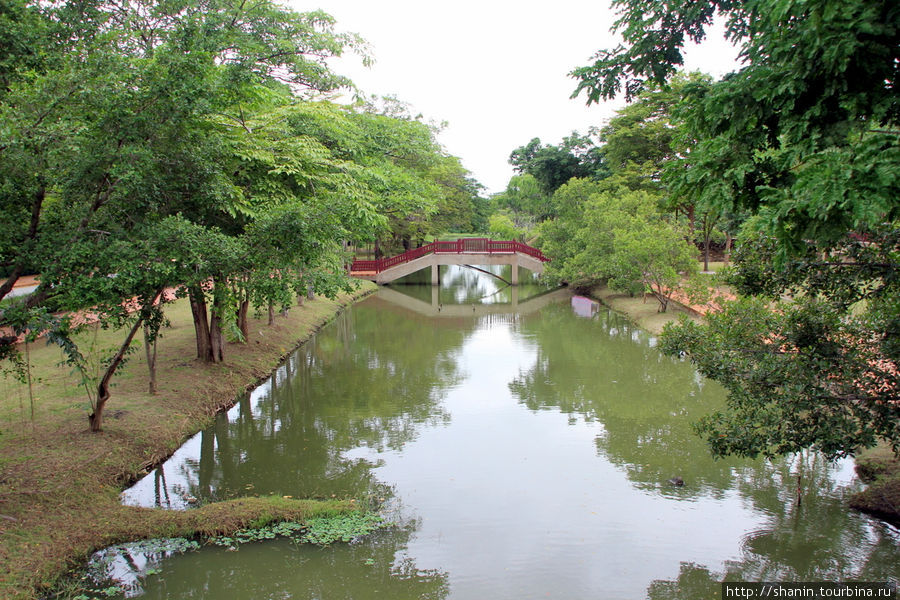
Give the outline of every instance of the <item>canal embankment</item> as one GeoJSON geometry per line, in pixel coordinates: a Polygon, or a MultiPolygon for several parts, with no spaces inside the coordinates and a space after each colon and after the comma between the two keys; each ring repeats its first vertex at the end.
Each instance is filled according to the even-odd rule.
{"type": "MultiPolygon", "coordinates": [[[[143,351],[136,352],[117,376],[103,433],[88,432],[89,405],[82,379],[64,365],[60,350],[41,341],[25,348],[31,375],[31,386],[8,377],[0,379],[0,513],[0,598],[33,599],[52,588],[70,569],[80,566],[94,550],[127,541],[154,537],[223,535],[246,527],[279,520],[301,520],[352,508],[350,501],[249,497],[211,504],[185,512],[122,506],[118,492],[172,454],[187,438],[210,424],[215,416],[264,379],[289,354],[345,308],[377,288],[365,281],[355,292],[339,295],[336,299],[316,298],[290,310],[269,327],[266,314],[251,319],[251,334],[245,343],[229,343],[224,363],[209,365],[195,361],[195,342],[189,304],[181,299],[165,311],[170,323],[158,341],[157,394],[148,394],[147,369],[143,351]]],[[[118,343],[121,333],[97,328],[85,334],[80,341],[81,349],[98,353],[118,343]]]]}

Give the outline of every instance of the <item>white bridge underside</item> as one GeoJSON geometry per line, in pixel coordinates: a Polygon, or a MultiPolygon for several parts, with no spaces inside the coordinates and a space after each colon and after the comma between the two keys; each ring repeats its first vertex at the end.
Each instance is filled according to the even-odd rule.
{"type": "Polygon", "coordinates": [[[438,270],[439,265],[512,265],[511,284],[518,285],[518,267],[520,266],[539,274],[543,273],[544,262],[526,254],[516,252],[510,253],[496,253],[465,252],[467,253],[432,253],[410,261],[396,265],[376,274],[366,275],[360,274],[355,276],[359,278],[373,281],[380,285],[386,284],[405,276],[426,268],[432,268],[431,284],[439,285],[438,270]]]}

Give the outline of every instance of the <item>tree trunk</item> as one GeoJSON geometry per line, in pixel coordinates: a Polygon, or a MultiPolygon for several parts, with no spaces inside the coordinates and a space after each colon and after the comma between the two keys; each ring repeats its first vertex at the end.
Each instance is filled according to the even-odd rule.
{"type": "Polygon", "coordinates": [[[248,317],[249,301],[245,299],[240,302],[237,314],[237,324],[245,343],[249,338],[250,333],[248,317]]]}
{"type": "Polygon", "coordinates": [[[726,232],[726,242],[724,254],[724,261],[726,265],[730,263],[730,256],[732,244],[732,237],[730,232],[726,232]]]}
{"type": "Polygon", "coordinates": [[[268,325],[271,326],[275,324],[275,311],[273,302],[270,301],[268,304],[268,325]]]}
{"type": "Polygon", "coordinates": [[[222,309],[221,300],[215,293],[214,295],[209,327],[209,343],[212,357],[210,362],[216,363],[224,361],[225,341],[224,333],[222,329],[222,309]]]}
{"type": "Polygon", "coordinates": [[[214,297],[212,311],[207,311],[206,299],[201,288],[197,287],[191,289],[189,294],[194,322],[198,359],[208,363],[215,363],[224,361],[224,335],[222,329],[221,305],[219,300],[214,297]]]}
{"type": "MultiPolygon", "coordinates": [[[[37,234],[40,220],[42,205],[46,198],[46,188],[42,183],[35,193],[33,200],[31,218],[26,240],[34,240],[37,234]]],[[[0,299],[2,299],[11,292],[15,284],[22,274],[24,269],[24,257],[20,256],[15,263],[13,270],[0,287],[0,299]]]]}
{"type": "Polygon", "coordinates": [[[215,442],[214,433],[207,428],[202,431],[201,435],[200,454],[198,474],[199,496],[203,498],[210,498],[212,491],[212,482],[215,469],[215,442]]]}
{"type": "Polygon", "coordinates": [[[145,322],[143,326],[144,332],[145,350],[149,374],[149,395],[155,395],[157,391],[156,362],[157,353],[156,338],[150,341],[150,332],[148,324],[145,322]]]}
{"type": "MultiPolygon", "coordinates": [[[[89,416],[90,428],[91,432],[97,432],[102,431],[102,427],[103,411],[106,403],[110,397],[110,393],[109,384],[118,367],[124,358],[126,353],[138,330],[143,323],[143,317],[139,316],[126,337],[116,354],[111,361],[98,384],[96,402],[93,413],[89,416]]],[[[151,301],[151,304],[155,303],[162,291],[161,289],[151,301]]]]}
{"type": "Polygon", "coordinates": [[[655,294],[656,298],[660,304],[658,311],[660,313],[664,313],[667,311],[667,307],[669,299],[667,296],[660,292],[655,294]]]}
{"type": "Polygon", "coordinates": [[[0,299],[2,299],[11,291],[23,272],[23,267],[21,263],[17,263],[10,274],[0,286],[0,299]]]}
{"type": "Polygon", "coordinates": [[[89,416],[90,432],[98,432],[102,431],[102,420],[104,407],[110,396],[108,386],[100,386],[98,389],[98,394],[94,411],[89,416]]]}
{"type": "Polygon", "coordinates": [[[704,271],[709,271],[710,240],[711,234],[711,228],[708,216],[704,216],[704,221],[704,271]]]}
{"type": "Polygon", "coordinates": [[[197,350],[197,358],[205,362],[214,362],[212,359],[212,350],[210,344],[210,328],[205,296],[203,290],[199,287],[192,287],[189,291],[189,296],[194,325],[197,350]]]}

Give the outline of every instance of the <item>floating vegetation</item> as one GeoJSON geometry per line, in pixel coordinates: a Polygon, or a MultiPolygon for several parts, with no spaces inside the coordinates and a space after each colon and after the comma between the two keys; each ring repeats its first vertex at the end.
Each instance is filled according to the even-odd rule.
{"type": "Polygon", "coordinates": [[[330,517],[322,517],[311,519],[307,522],[307,527],[301,537],[301,541],[326,546],[335,542],[351,542],[358,538],[372,533],[390,525],[380,515],[370,512],[355,512],[353,513],[346,513],[330,517]]]}
{"type": "Polygon", "coordinates": [[[281,522],[276,524],[254,529],[240,530],[230,535],[211,538],[209,542],[215,545],[236,549],[239,545],[250,542],[269,540],[279,537],[288,537],[296,539],[307,526],[303,524],[294,522],[281,522]]]}
{"type": "Polygon", "coordinates": [[[288,537],[301,543],[308,543],[324,546],[337,542],[350,542],[390,525],[378,514],[371,512],[351,512],[331,516],[311,518],[304,523],[284,522],[256,529],[242,530],[228,536],[220,536],[209,540],[213,544],[234,549],[244,543],[284,537],[288,537]]]}

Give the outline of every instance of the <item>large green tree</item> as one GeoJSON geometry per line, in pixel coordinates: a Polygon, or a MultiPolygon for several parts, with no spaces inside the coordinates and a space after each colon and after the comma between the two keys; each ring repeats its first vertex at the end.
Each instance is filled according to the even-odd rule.
{"type": "MultiPolygon", "coordinates": [[[[589,177],[602,178],[606,173],[601,153],[590,134],[582,135],[573,131],[571,135],[563,138],[562,142],[557,145],[543,144],[539,138],[534,138],[527,144],[512,151],[509,158],[509,162],[517,172],[531,175],[539,184],[542,192],[548,197],[558,188],[572,178],[585,178],[589,177]]],[[[547,217],[553,215],[547,214],[538,216],[547,217]]]]}
{"type": "MultiPolygon", "coordinates": [[[[314,195],[310,190],[326,176],[339,180],[342,169],[326,162],[301,135],[292,144],[277,136],[255,135],[248,118],[307,94],[350,85],[327,68],[326,58],[363,45],[356,37],[335,33],[333,19],[320,12],[299,14],[266,2],[250,5],[219,2],[157,3],[159,2],[19,4],[16,19],[0,22],[0,36],[15,30],[18,23],[37,20],[44,26],[30,31],[39,38],[40,60],[15,48],[2,57],[4,88],[0,94],[0,220],[7,233],[0,247],[0,263],[10,276],[0,288],[2,299],[26,270],[40,271],[41,287],[21,304],[3,312],[2,323],[20,331],[51,327],[51,334],[77,363],[79,352],[68,334],[73,324],[45,319],[48,309],[96,307],[101,317],[132,298],[139,298],[139,309],[117,319],[127,328],[126,339],[99,382],[91,418],[92,429],[100,429],[109,382],[141,323],[159,321],[153,308],[159,287],[179,284],[190,288],[198,333],[198,352],[206,360],[222,360],[222,327],[234,312],[226,280],[266,262],[247,237],[246,226],[258,217],[273,218],[269,207],[294,202],[297,210],[277,213],[289,222],[314,197],[320,204],[340,196],[335,184],[314,195]],[[186,255],[166,259],[191,268],[156,271],[146,267],[164,256],[160,225],[175,214],[185,221],[194,244],[177,245],[186,255]],[[286,154],[281,164],[257,170],[257,179],[269,181],[271,195],[257,194],[263,183],[249,184],[236,164],[244,159],[259,162],[279,151],[286,154]],[[254,157],[241,153],[256,144],[260,151],[254,157]],[[233,135],[238,126],[250,141],[233,135]],[[212,300],[212,312],[206,317],[206,299],[212,300]],[[296,187],[281,184],[291,177],[296,187]],[[143,276],[128,276],[137,268],[143,276]]],[[[364,202],[330,211],[335,219],[372,213],[364,202]]],[[[319,247],[306,235],[302,244],[286,245],[296,266],[297,252],[319,247]]],[[[6,337],[1,351],[6,356],[15,354],[14,337],[6,337]]],[[[348,220],[329,232],[352,227],[348,220]]]]}
{"type": "Polygon", "coordinates": [[[657,208],[658,198],[644,191],[634,191],[622,186],[614,186],[610,180],[595,182],[587,180],[573,179],[556,192],[566,209],[556,220],[545,222],[541,228],[542,249],[555,258],[547,267],[547,276],[579,286],[591,286],[602,282],[614,289],[633,294],[647,292],[659,301],[659,311],[666,311],[671,293],[683,277],[693,275],[697,271],[696,250],[684,240],[683,234],[665,220],[657,208]]]}
{"type": "Polygon", "coordinates": [[[716,15],[725,19],[727,37],[741,48],[742,67],[718,81],[688,85],[680,115],[695,143],[673,166],[671,185],[713,207],[756,212],[734,280],[743,292],[770,302],[744,300],[702,326],[684,325],[667,331],[665,347],[671,352],[686,352],[704,373],[723,381],[729,389],[729,408],[699,425],[717,454],[773,455],[813,446],[832,457],[850,454],[884,437],[900,452],[897,332],[900,328],[900,291],[897,287],[900,252],[896,234],[900,203],[900,97],[896,93],[900,71],[900,12],[895,2],[884,0],[754,0],[698,2],[618,0],[623,46],[597,53],[595,62],[573,72],[590,102],[622,93],[632,99],[649,85],[666,84],[682,63],[685,42],[702,40],[716,15]]]}

